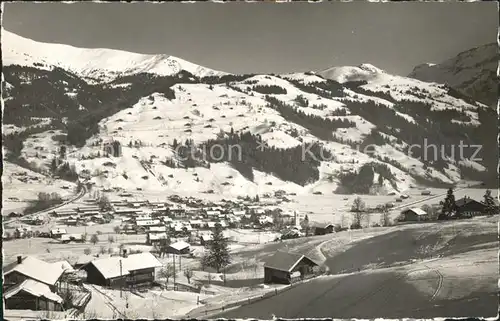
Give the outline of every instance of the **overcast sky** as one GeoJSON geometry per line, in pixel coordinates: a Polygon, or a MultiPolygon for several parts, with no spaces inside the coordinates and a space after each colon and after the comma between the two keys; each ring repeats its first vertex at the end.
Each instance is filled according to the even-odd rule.
{"type": "Polygon", "coordinates": [[[120,49],[135,52],[173,55],[210,68],[235,73],[277,73],[325,69],[331,66],[352,65],[370,63],[391,73],[406,75],[418,64],[426,62],[438,63],[472,47],[496,41],[498,24],[497,2],[482,2],[462,3],[454,2],[432,3],[417,2],[393,3],[372,3],[360,2],[287,3],[283,4],[269,3],[140,3],[127,4],[123,3],[13,3],[5,4],[3,15],[3,27],[21,36],[44,42],[63,43],[79,47],[120,49]]]}

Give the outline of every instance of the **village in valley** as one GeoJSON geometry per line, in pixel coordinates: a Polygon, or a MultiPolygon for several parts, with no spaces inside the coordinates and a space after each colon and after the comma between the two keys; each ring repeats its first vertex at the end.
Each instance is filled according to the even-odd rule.
{"type": "Polygon", "coordinates": [[[117,4],[84,1],[75,4],[14,2],[2,4],[2,14],[2,291],[4,320],[28,320],[335,319],[424,319],[498,316],[498,220],[500,215],[498,181],[498,16],[492,2],[449,3],[445,6],[382,5],[329,1],[318,3],[221,5],[210,2],[191,4],[161,3],[117,4]]]}
{"type": "MultiPolygon", "coordinates": [[[[30,309],[40,316],[80,318],[107,317],[111,318],[166,317],[198,317],[223,311],[232,305],[276,294],[291,285],[331,274],[324,248],[331,244],[340,249],[357,240],[421,225],[443,224],[447,221],[488,221],[499,210],[490,190],[460,187],[456,193],[464,196],[455,200],[454,191],[416,188],[405,194],[391,197],[395,200],[375,205],[382,198],[373,196],[367,206],[364,200],[371,196],[337,197],[337,202],[344,204],[345,210],[328,216],[288,209],[295,203],[294,196],[281,191],[272,195],[211,201],[188,196],[170,195],[160,202],[159,197],[147,199],[141,191],[100,190],[87,183],[75,187],[76,200],[29,215],[11,212],[4,219],[4,305],[14,317],[19,310],[21,318],[30,309]],[[473,197],[464,194],[473,192],[473,197]]],[[[367,267],[355,266],[358,271],[367,267]]]]}

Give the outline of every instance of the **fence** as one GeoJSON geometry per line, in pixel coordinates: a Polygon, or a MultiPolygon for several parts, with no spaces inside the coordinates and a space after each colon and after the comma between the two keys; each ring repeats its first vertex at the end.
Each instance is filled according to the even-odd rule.
{"type": "Polygon", "coordinates": [[[206,318],[210,316],[218,314],[234,307],[250,304],[272,297],[294,288],[299,285],[309,281],[315,278],[315,276],[311,276],[304,279],[293,283],[289,285],[279,289],[275,289],[266,293],[243,299],[216,307],[201,307],[193,310],[186,315],[186,319],[200,318],[201,317],[206,318]]]}

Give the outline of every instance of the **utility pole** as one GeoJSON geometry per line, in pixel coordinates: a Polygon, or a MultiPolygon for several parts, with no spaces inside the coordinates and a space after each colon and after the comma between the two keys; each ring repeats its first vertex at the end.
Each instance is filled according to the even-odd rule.
{"type": "Polygon", "coordinates": [[[122,272],[122,261],[120,258],[119,262],[120,272],[120,298],[124,297],[123,296],[122,291],[123,287],[122,272]]]}
{"type": "Polygon", "coordinates": [[[175,254],[173,254],[173,274],[174,292],[175,290],[175,283],[176,285],[175,281],[176,277],[175,262],[175,254]]]}

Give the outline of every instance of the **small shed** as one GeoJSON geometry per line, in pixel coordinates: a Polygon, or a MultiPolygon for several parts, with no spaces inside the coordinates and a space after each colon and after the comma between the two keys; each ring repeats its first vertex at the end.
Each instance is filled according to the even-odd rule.
{"type": "Polygon", "coordinates": [[[167,253],[174,254],[179,254],[177,255],[185,254],[189,254],[190,250],[190,244],[186,242],[182,241],[179,241],[172,244],[167,247],[167,253]]]}
{"type": "Polygon", "coordinates": [[[302,279],[313,274],[316,267],[319,265],[311,259],[301,254],[278,251],[264,264],[264,283],[273,283],[290,284],[298,279],[302,279]]]}
{"type": "Polygon", "coordinates": [[[404,216],[404,221],[420,221],[427,220],[428,218],[428,213],[427,213],[423,210],[419,208],[411,208],[402,212],[403,218],[404,216]]]}
{"type": "Polygon", "coordinates": [[[333,233],[334,229],[334,225],[332,224],[312,224],[313,231],[314,235],[323,235],[331,233],[333,233]]]}

